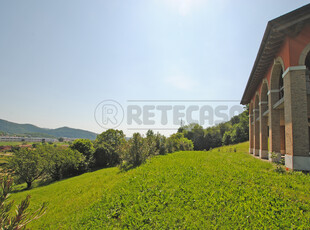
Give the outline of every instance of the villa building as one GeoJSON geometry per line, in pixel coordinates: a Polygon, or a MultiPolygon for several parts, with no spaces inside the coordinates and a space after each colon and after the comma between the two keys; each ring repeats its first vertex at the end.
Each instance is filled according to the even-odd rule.
{"type": "Polygon", "coordinates": [[[263,159],[278,160],[282,157],[285,158],[285,166],[294,170],[303,170],[310,171],[310,130],[309,126],[310,118],[310,82],[309,78],[310,62],[310,4],[302,7],[268,22],[256,59],[241,101],[243,105],[249,105],[249,133],[250,153],[263,159]],[[278,157],[271,158],[272,153],[278,157]]]}

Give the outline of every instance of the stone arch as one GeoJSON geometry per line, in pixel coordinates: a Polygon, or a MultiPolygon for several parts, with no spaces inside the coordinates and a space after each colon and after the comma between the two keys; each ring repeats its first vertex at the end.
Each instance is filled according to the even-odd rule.
{"type": "Polygon", "coordinates": [[[306,65],[309,70],[310,70],[310,65],[309,67],[310,63],[309,64],[310,59],[309,61],[310,55],[310,42],[303,50],[300,56],[299,61],[299,65],[302,66],[306,65]],[[308,63],[308,67],[306,63],[306,61],[308,63]]]}
{"type": "Polygon", "coordinates": [[[268,103],[268,90],[269,92],[268,82],[265,78],[262,83],[260,94],[260,101],[267,101],[268,103]]]}
{"type": "Polygon", "coordinates": [[[299,61],[299,65],[302,66],[306,66],[306,80],[307,98],[307,108],[308,126],[309,146],[309,150],[310,148],[310,122],[309,124],[310,118],[310,42],[303,50],[300,56],[299,61]]]}
{"type": "Polygon", "coordinates": [[[276,153],[279,157],[276,159],[272,159],[277,161],[281,159],[281,155],[285,154],[285,133],[284,110],[284,96],[283,77],[282,77],[284,70],[283,58],[279,57],[275,59],[273,67],[272,67],[270,83],[270,89],[268,93],[269,106],[269,129],[270,145],[269,147],[270,151],[276,153]]]}
{"type": "Polygon", "coordinates": [[[273,67],[272,66],[270,85],[270,90],[271,92],[275,92],[278,91],[277,94],[277,98],[275,99],[279,100],[284,97],[284,95],[283,80],[282,75],[284,71],[284,65],[283,61],[281,57],[277,57],[279,58],[275,59],[273,67]]]}

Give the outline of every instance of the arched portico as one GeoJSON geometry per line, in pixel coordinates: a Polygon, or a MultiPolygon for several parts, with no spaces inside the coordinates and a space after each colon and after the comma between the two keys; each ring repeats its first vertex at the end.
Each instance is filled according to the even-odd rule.
{"type": "Polygon", "coordinates": [[[309,4],[272,20],[268,24],[252,70],[243,95],[241,100],[241,104],[250,104],[250,152],[257,156],[259,154],[260,158],[268,158],[272,160],[280,160],[285,154],[285,165],[289,168],[295,170],[303,170],[310,171],[310,72],[310,4],[309,4]],[[271,153],[275,153],[275,157],[270,157],[271,153]]]}
{"type": "Polygon", "coordinates": [[[269,155],[269,159],[277,161],[281,159],[281,153],[285,155],[285,134],[284,111],[284,92],[283,81],[282,76],[284,67],[283,62],[281,58],[277,58],[274,63],[271,73],[270,86],[270,90],[268,91],[269,105],[268,103],[269,111],[269,136],[270,140],[269,145],[270,143],[269,150],[270,150],[269,155]],[[275,154],[279,157],[272,159],[271,157],[271,153],[275,154]]]}

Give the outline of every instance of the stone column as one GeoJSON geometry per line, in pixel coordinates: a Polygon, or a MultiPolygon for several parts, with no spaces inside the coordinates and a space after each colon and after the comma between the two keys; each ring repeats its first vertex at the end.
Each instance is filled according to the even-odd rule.
{"type": "Polygon", "coordinates": [[[256,157],[257,156],[259,155],[260,143],[260,132],[259,119],[258,121],[259,115],[259,109],[253,109],[254,119],[254,148],[253,153],[256,157]]]}
{"type": "Polygon", "coordinates": [[[262,159],[268,159],[268,136],[267,132],[268,130],[267,126],[268,122],[268,117],[264,117],[263,114],[267,109],[267,101],[261,101],[259,104],[260,130],[260,144],[259,157],[262,159]]]}
{"type": "Polygon", "coordinates": [[[290,67],[283,73],[284,87],[284,112],[285,124],[286,148],[285,163],[287,167],[296,170],[305,170],[310,171],[309,141],[308,125],[307,104],[306,74],[306,66],[296,66],[294,67],[290,67]]]}
{"type": "Polygon", "coordinates": [[[269,97],[269,145],[269,160],[272,161],[276,161],[280,160],[281,156],[280,149],[280,111],[273,108],[273,106],[278,100],[278,98],[279,90],[275,89],[274,90],[270,90],[268,93],[269,97]],[[278,156],[276,159],[272,159],[271,156],[272,152],[278,156]]]}

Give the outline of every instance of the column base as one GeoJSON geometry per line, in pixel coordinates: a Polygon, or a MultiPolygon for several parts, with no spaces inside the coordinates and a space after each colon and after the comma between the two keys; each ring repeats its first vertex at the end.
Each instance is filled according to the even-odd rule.
{"type": "Polygon", "coordinates": [[[269,161],[274,162],[280,162],[281,158],[281,153],[275,153],[269,152],[268,157],[269,161]]]}
{"type": "Polygon", "coordinates": [[[268,159],[268,150],[259,150],[259,157],[262,159],[268,159]]]}
{"type": "Polygon", "coordinates": [[[255,156],[259,156],[259,149],[253,149],[253,155],[255,156]]]}
{"type": "Polygon", "coordinates": [[[293,170],[306,171],[310,171],[310,157],[298,156],[294,156],[285,154],[285,166],[293,170]]]}
{"type": "Polygon", "coordinates": [[[249,153],[252,154],[253,154],[253,149],[251,148],[249,148],[249,153]]]}
{"type": "Polygon", "coordinates": [[[286,154],[286,150],[282,150],[280,151],[282,155],[285,155],[286,154]]]}

